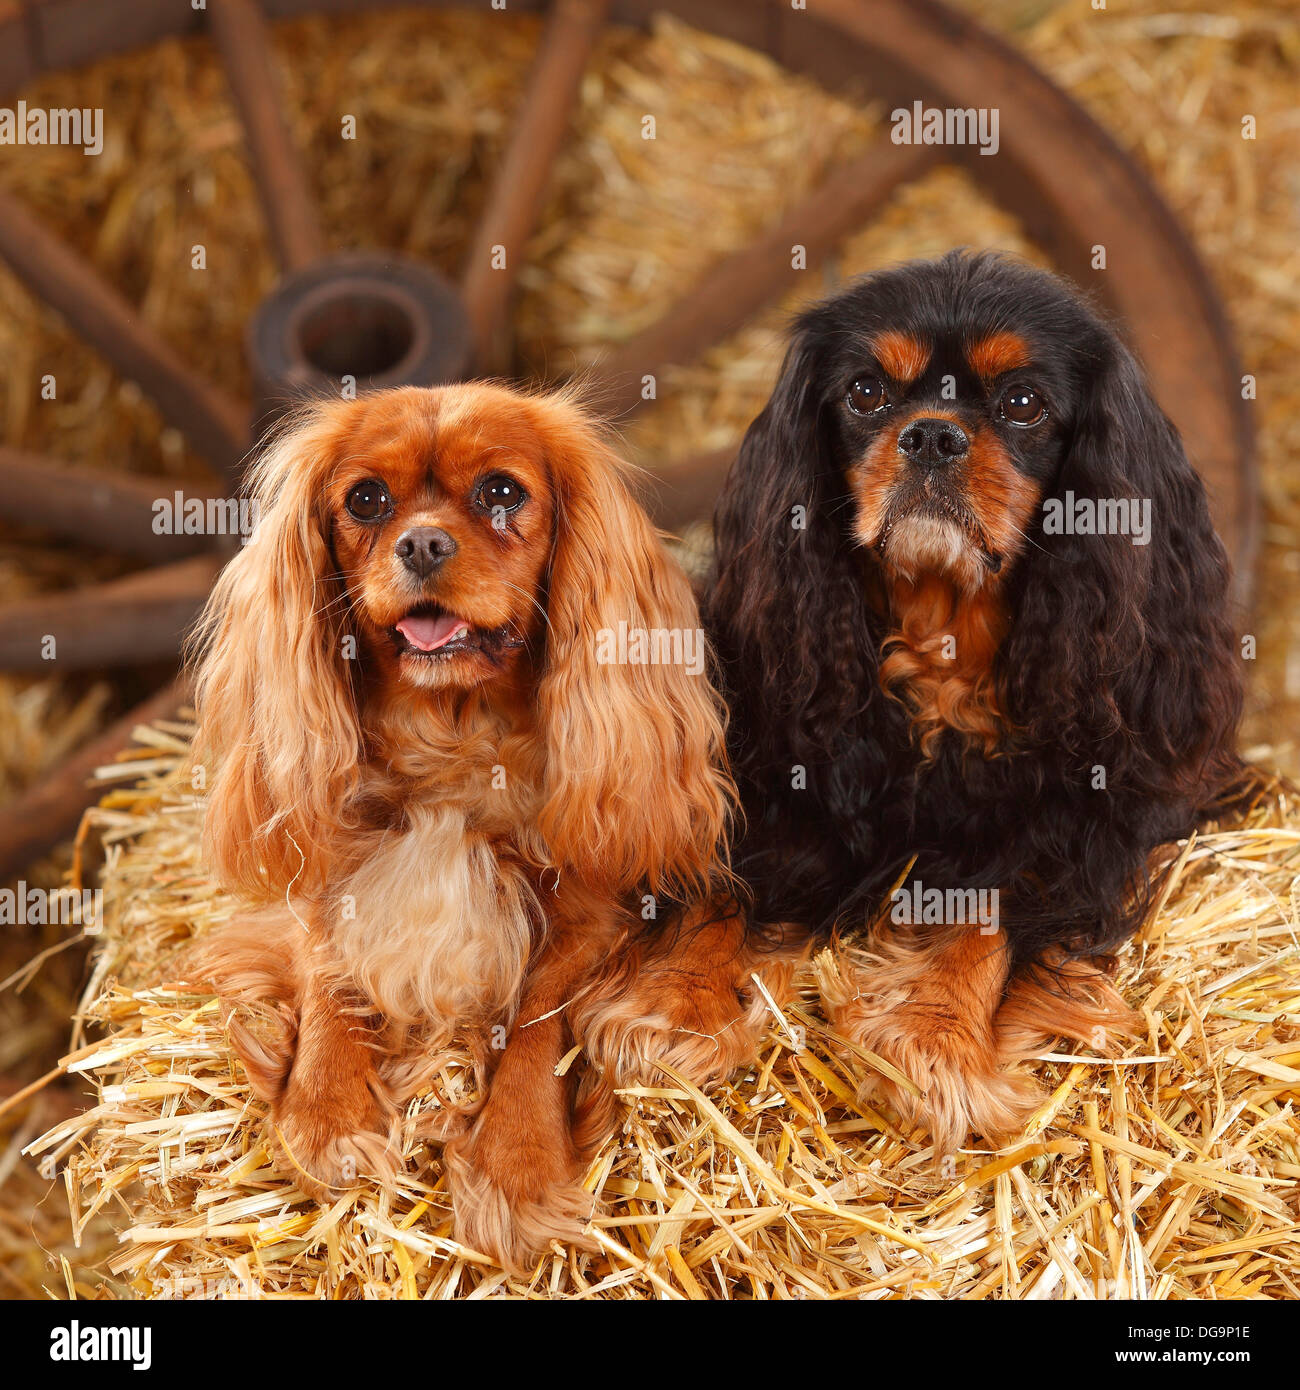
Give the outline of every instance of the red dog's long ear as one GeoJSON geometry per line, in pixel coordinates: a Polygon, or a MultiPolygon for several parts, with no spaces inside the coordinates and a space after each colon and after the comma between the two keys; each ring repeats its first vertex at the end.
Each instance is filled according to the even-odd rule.
{"type": "Polygon", "coordinates": [[[538,701],[546,758],[545,800],[539,824],[557,869],[575,871],[587,882],[620,891],[644,885],[656,893],[705,887],[717,872],[734,791],[724,769],[724,710],[709,678],[711,662],[690,585],[624,482],[625,467],[580,410],[564,398],[550,397],[533,402],[539,434],[546,440],[557,494],[556,538],[548,587],[546,648],[538,701]]]}
{"type": "Polygon", "coordinates": [[[220,575],[191,644],[197,656],[198,753],[210,788],[203,835],[209,863],[221,883],[256,898],[318,889],[328,870],[329,848],[346,825],[348,800],[358,775],[361,735],[349,661],[345,660],[346,594],[331,558],[321,501],[323,471],[336,454],[337,409],[324,405],[273,444],[255,467],[250,486],[257,519],[253,537],[220,575]]]}

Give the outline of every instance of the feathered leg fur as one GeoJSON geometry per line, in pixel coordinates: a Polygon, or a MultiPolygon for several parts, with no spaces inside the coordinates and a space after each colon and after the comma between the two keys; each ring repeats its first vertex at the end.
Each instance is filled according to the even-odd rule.
{"type": "Polygon", "coordinates": [[[266,1140],[282,1171],[294,1175],[303,1191],[327,1201],[366,1177],[386,1178],[396,1170],[399,1161],[395,1133],[397,1108],[381,1075],[382,1045],[366,1002],[339,983],[331,954],[322,941],[293,920],[275,920],[265,915],[238,920],[200,940],[185,959],[188,977],[211,983],[222,998],[232,1046],[243,1063],[253,1092],[269,1106],[266,1140]]]}
{"type": "Polygon", "coordinates": [[[713,1083],[753,1058],[771,1015],[769,1006],[755,976],[778,1005],[789,996],[796,967],[808,952],[805,943],[768,950],[756,949],[747,938],[745,918],[733,906],[714,903],[692,909],[680,924],[648,940],[631,937],[587,988],[574,1010],[574,1027],[597,1073],[610,1086],[657,1084],[664,1079],[657,1062],[665,1062],[700,1086],[713,1083]]]}
{"type": "Polygon", "coordinates": [[[581,923],[555,920],[530,969],[518,1015],[493,1073],[484,1103],[469,1132],[450,1141],[443,1149],[454,1196],[458,1240],[497,1259],[504,1268],[524,1272],[530,1259],[556,1239],[587,1249],[593,1242],[582,1232],[595,1203],[580,1183],[586,1153],[573,1128],[572,1082],[556,1072],[571,1039],[566,1010],[585,980],[612,945],[618,933],[607,912],[581,923]]]}
{"type": "Polygon", "coordinates": [[[837,955],[824,954],[818,961],[822,994],[836,1029],[852,1041],[892,1063],[919,1089],[919,1095],[882,1076],[870,1088],[885,1095],[905,1122],[927,1126],[941,1152],[952,1151],[972,1129],[989,1136],[1017,1128],[1032,1106],[1032,1091],[1024,1079],[1000,1071],[994,1023],[1008,971],[1006,940],[1001,932],[985,935],[974,929],[963,929],[926,940],[890,940],[876,943],[869,952],[846,950],[837,955]]]}
{"type": "Polygon", "coordinates": [[[838,1032],[892,1063],[918,1088],[916,1093],[882,1076],[868,1086],[886,1097],[903,1120],[928,1128],[940,1152],[951,1152],[973,1131],[995,1140],[1018,1131],[1041,1098],[1031,1078],[1013,1067],[1042,1050],[1053,1037],[1068,1036],[1100,1050],[1108,1049],[1116,1035],[1135,1031],[1135,1018],[1100,969],[1092,962],[1061,959],[1051,973],[1034,970],[1010,975],[1006,935],[963,928],[926,941],[890,939],[866,951],[850,949],[824,953],[817,962],[823,999],[838,1032]]]}

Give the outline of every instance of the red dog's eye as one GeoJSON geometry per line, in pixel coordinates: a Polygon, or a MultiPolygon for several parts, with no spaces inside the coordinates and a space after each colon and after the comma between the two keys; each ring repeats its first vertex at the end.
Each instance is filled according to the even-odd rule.
{"type": "Polygon", "coordinates": [[[1012,386],[1005,391],[1000,401],[1000,412],[1003,419],[1017,426],[1025,427],[1037,424],[1046,416],[1046,405],[1042,398],[1032,388],[1025,386],[1012,386]]]}
{"type": "Polygon", "coordinates": [[[349,513],[356,519],[362,521],[374,521],[384,518],[392,509],[392,500],[384,484],[380,480],[370,479],[354,485],[347,495],[345,504],[349,513]]]}
{"type": "Polygon", "coordinates": [[[859,415],[870,415],[881,409],[889,403],[888,395],[882,382],[877,377],[862,377],[853,382],[847,393],[846,402],[850,410],[859,415]]]}
{"type": "Polygon", "coordinates": [[[500,474],[491,477],[481,484],[476,493],[476,500],[479,506],[488,511],[512,512],[518,509],[528,497],[518,482],[506,475],[500,474]]]}

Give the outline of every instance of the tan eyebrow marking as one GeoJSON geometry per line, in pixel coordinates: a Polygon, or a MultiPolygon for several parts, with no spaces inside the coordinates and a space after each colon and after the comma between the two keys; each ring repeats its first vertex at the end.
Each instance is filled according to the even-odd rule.
{"type": "Polygon", "coordinates": [[[930,359],[930,348],[912,335],[900,331],[890,330],[875,335],[870,341],[870,348],[880,366],[891,378],[904,384],[909,384],[917,379],[925,369],[930,359]]]}
{"type": "Polygon", "coordinates": [[[1029,366],[1031,356],[1027,344],[1018,334],[1007,331],[999,331],[967,345],[966,354],[972,370],[983,380],[989,381],[1006,372],[1029,366]]]}

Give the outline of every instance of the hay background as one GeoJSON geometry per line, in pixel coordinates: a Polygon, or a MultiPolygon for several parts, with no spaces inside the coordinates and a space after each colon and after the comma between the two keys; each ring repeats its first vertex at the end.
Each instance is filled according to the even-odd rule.
{"type": "MultiPolygon", "coordinates": [[[[1300,116],[1295,106],[1300,24],[1289,0],[1232,8],[1136,0],[1108,12],[1023,0],[968,0],[970,10],[1020,45],[1138,156],[1192,232],[1234,318],[1245,369],[1259,376],[1259,454],[1266,512],[1257,622],[1259,651],[1244,742],[1265,763],[1296,772],[1300,674],[1300,613],[1293,601],[1300,551],[1300,398],[1293,365],[1300,346],[1300,116]],[[1258,117],[1258,141],[1239,139],[1242,113],[1258,117]]],[[[754,54],[665,20],[650,36],[611,30],[598,49],[548,212],[532,247],[516,322],[527,361],[560,372],[636,330],[719,255],[746,241],[877,129],[879,110],[831,96],[754,54]],[[660,139],[643,143],[635,131],[644,110],[656,111],[660,139]]],[[[192,364],[234,390],[246,390],[241,325],[275,278],[225,81],[210,46],[193,39],[36,82],[21,94],[32,104],[104,106],[106,151],[98,160],[62,149],[0,151],[0,178],[97,264],[192,364]],[[189,247],[207,245],[209,271],[190,272],[189,247]]],[[[537,32],[530,18],[398,11],[374,17],[301,21],[276,29],[292,111],[333,246],[399,246],[454,274],[504,140],[537,32]],[[337,139],[340,114],[357,115],[360,140],[337,139]]],[[[0,415],[6,442],[81,462],[189,481],[205,473],[131,383],[123,382],[0,267],[0,415]],[[56,372],[60,400],[39,402],[39,376],[56,372]]],[[[629,429],[629,445],[643,460],[733,444],[768,393],[792,297],[696,363],[672,371],[657,406],[629,429]]],[[[68,1252],[80,1269],[101,1268],[115,1238],[102,1220],[87,1225],[79,1253],[69,1242],[63,1191],[40,1178],[19,1150],[40,1131],[85,1102],[74,1078],[0,1114],[0,1291],[31,1294],[52,1283],[45,1250],[68,1252]]],[[[1205,923],[1175,958],[1147,950],[1140,991],[1176,973],[1174,1031],[1192,1026],[1210,983],[1241,966],[1239,951],[1273,952],[1292,930],[1290,839],[1251,840],[1264,865],[1231,882],[1223,923],[1205,923]],[[1251,945],[1252,912],[1268,934],[1251,945]]],[[[906,189],[807,286],[817,294],[831,276],[960,244],[1000,246],[1039,258],[1017,227],[961,174],[942,169],[906,189]]],[[[0,798],[14,795],[134,694],[142,678],[0,678],[0,798]]],[[[56,951],[23,988],[0,991],[0,1099],[55,1064],[82,983],[85,955],[57,929],[7,935],[0,947],[0,979],[45,950],[56,951]]],[[[1159,1084],[1198,1096],[1199,1147],[1212,1167],[1257,1123],[1261,1170],[1297,1177],[1294,1121],[1279,1107],[1296,1077],[1277,1077],[1220,1133],[1202,1098],[1225,1076],[1240,1095],[1244,1075],[1215,1057],[1214,1040],[1172,1069],[1123,1068],[1125,1105],[1159,1084]]],[[[0,601],[120,572],[122,561],[50,548],[41,537],[0,528],[0,601]]],[[[1179,1265],[1164,1293],[1241,1296],[1232,1271],[1259,1259],[1269,1296],[1286,1296],[1294,1251],[1273,1239],[1281,1213],[1261,1205],[1262,1253],[1225,1254],[1228,1293],[1179,1265]]],[[[1284,962],[1252,1010],[1273,1020],[1237,1020],[1242,1037],[1226,1044],[1288,1070],[1290,964],[1284,962]]],[[[1252,1202],[1225,1213],[1213,1183],[1170,1220],[1171,1240],[1213,1245],[1224,1221],[1252,1228],[1252,1202]]],[[[1028,1171],[1061,1217],[1060,1160],[1044,1158],[1028,1171]]],[[[55,884],[68,863],[66,850],[26,873],[27,882],[55,884]]],[[[995,1213],[1028,1219],[1011,1175],[995,1213]]],[[[903,1190],[915,1198],[924,1156],[911,1151],[903,1190]]],[[[1111,1115],[1102,1072],[1086,1071],[1103,1118],[1111,1115]]],[[[765,1271],[754,1286],[775,1293],[780,1281],[765,1271]]],[[[789,1262],[798,1242],[782,1220],[789,1262]]]]}

